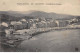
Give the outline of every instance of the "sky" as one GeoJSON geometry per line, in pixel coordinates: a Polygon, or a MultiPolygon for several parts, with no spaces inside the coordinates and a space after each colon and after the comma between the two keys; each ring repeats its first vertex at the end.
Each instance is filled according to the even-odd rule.
{"type": "Polygon", "coordinates": [[[27,11],[34,10],[48,12],[53,12],[61,14],[66,14],[75,15],[79,15],[80,17],[80,0],[0,0],[0,11],[27,11]],[[37,4],[41,3],[44,3],[44,5],[31,5],[31,3],[35,3],[33,4],[39,3],[37,4]],[[49,5],[50,4],[49,3],[55,4],[57,5],[49,5]],[[57,4],[61,4],[62,5],[59,5],[57,4]],[[27,5],[28,2],[29,5],[27,5]],[[25,4],[22,3],[27,3],[25,4]],[[49,4],[47,5],[45,4],[49,4]],[[20,3],[21,3],[21,4],[20,5],[20,3]]]}

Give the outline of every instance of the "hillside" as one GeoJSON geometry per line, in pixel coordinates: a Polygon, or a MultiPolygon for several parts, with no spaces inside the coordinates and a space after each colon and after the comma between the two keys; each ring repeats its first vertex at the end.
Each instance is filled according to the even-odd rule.
{"type": "Polygon", "coordinates": [[[46,18],[59,19],[70,19],[80,17],[80,16],[75,16],[63,14],[57,14],[53,12],[51,13],[49,13],[41,11],[32,11],[24,12],[12,11],[0,11],[0,20],[4,20],[4,21],[9,20],[13,21],[11,20],[18,20],[23,18],[27,19],[34,18],[46,18]]]}

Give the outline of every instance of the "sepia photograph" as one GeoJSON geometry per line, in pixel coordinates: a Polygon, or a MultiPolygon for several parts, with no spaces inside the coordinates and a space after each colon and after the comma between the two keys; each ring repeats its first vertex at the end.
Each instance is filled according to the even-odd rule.
{"type": "Polygon", "coordinates": [[[0,0],[0,52],[80,52],[80,0],[34,0],[36,1],[30,0],[0,0]]]}

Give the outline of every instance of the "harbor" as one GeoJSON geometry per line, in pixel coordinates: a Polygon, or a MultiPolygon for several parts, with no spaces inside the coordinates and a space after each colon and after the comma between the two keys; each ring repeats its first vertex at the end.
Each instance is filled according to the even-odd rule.
{"type": "Polygon", "coordinates": [[[8,49],[6,45],[6,47],[2,46],[0,47],[0,51],[8,52],[6,51],[13,52],[22,52],[20,51],[26,52],[30,52],[31,51],[36,52],[36,51],[40,52],[43,51],[41,52],[48,51],[64,51],[64,52],[68,51],[72,52],[76,51],[76,49],[77,47],[79,52],[80,50],[80,46],[79,48],[80,44],[79,41],[80,43],[79,39],[80,41],[80,34],[79,36],[80,32],[80,29],[74,29],[76,30],[72,29],[74,30],[53,30],[49,32],[45,33],[37,34],[39,35],[35,36],[28,40],[22,41],[21,44],[16,47],[8,47],[8,49]]]}
{"type": "MultiPolygon", "coordinates": [[[[58,15],[57,13],[55,17],[54,18],[53,13],[49,13],[40,11],[34,11],[34,13],[32,11],[32,14],[38,13],[36,12],[40,13],[39,16],[40,17],[35,16],[31,16],[30,14],[30,16],[23,14],[15,12],[13,13],[15,14],[19,14],[23,16],[14,15],[14,16],[6,14],[4,14],[6,13],[2,11],[0,15],[0,52],[47,52],[51,51],[49,52],[57,51],[55,52],[62,51],[78,51],[76,52],[80,51],[80,46],[79,48],[80,44],[79,40],[80,38],[80,17],[78,16],[68,16],[70,17],[59,16],[58,18],[57,14],[58,15]],[[42,15],[45,14],[47,15],[42,15]],[[43,16],[40,16],[41,15],[43,16]]],[[[8,13],[10,12],[5,12],[8,13]]]]}

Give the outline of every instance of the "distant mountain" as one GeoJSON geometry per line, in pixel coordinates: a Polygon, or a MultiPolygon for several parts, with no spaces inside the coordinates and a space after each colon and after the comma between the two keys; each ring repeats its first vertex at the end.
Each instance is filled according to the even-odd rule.
{"type": "MultiPolygon", "coordinates": [[[[53,18],[53,19],[72,19],[72,18],[76,18],[78,16],[66,15],[66,14],[47,13],[47,12],[43,12],[43,11],[27,11],[27,12],[18,12],[18,11],[0,11],[0,16],[2,16],[3,15],[3,18],[7,17],[7,19],[11,19],[11,20],[18,20],[24,18],[28,19],[28,18],[53,18]]],[[[79,17],[79,16],[78,17],[79,17]]]]}
{"type": "Polygon", "coordinates": [[[17,11],[0,11],[0,15],[3,14],[13,16],[17,17],[21,17],[25,16],[25,15],[17,11]]]}
{"type": "MultiPolygon", "coordinates": [[[[63,14],[50,13],[49,13],[41,11],[32,11],[31,13],[31,10],[29,14],[26,15],[29,16],[40,18],[47,18],[60,19],[69,19],[75,17],[75,16],[63,14]]],[[[25,14],[26,14],[26,13],[25,12],[25,14]]]]}

